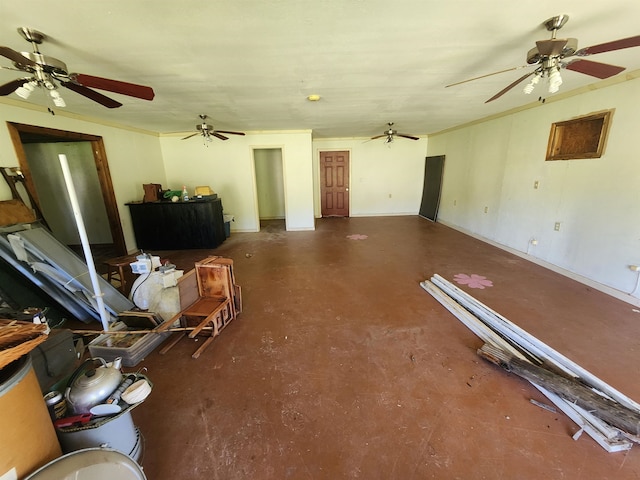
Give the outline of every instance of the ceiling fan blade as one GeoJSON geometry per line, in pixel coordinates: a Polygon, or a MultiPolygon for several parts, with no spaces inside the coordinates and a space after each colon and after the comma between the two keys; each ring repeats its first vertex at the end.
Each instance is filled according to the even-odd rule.
{"type": "Polygon", "coordinates": [[[31,78],[20,78],[22,79],[17,79],[0,86],[0,96],[5,96],[10,94],[14,92],[15,90],[31,80],[31,78]]]}
{"type": "Polygon", "coordinates": [[[372,140],[388,136],[387,134],[381,134],[383,135],[378,135],[370,138],[372,139],[372,140]]]}
{"type": "Polygon", "coordinates": [[[405,134],[400,133],[396,133],[397,136],[413,140],[419,140],[419,137],[417,137],[405,134]]]}
{"type": "Polygon", "coordinates": [[[185,140],[193,137],[197,135],[201,135],[199,134],[201,133],[198,132],[194,133],[183,138],[180,140],[185,140]]]}
{"type": "Polygon", "coordinates": [[[94,76],[76,73],[71,75],[77,84],[87,87],[95,88],[147,100],[152,100],[155,95],[153,89],[150,87],[94,76]]]}
{"type": "Polygon", "coordinates": [[[523,81],[527,78],[535,73],[535,70],[531,72],[526,74],[515,81],[502,90],[492,97],[486,101],[484,103],[488,103],[500,97],[507,92],[523,81]]]}
{"type": "Polygon", "coordinates": [[[228,140],[228,137],[225,136],[220,134],[215,131],[210,134],[222,140],[228,140]]]}
{"type": "Polygon", "coordinates": [[[568,70],[575,71],[601,79],[605,79],[613,76],[625,70],[625,68],[613,65],[596,62],[588,60],[577,59],[564,66],[568,70]]]}
{"type": "Polygon", "coordinates": [[[536,41],[537,48],[539,53],[543,56],[556,56],[561,54],[568,40],[566,39],[549,39],[551,40],[536,41]]]}
{"type": "Polygon", "coordinates": [[[574,54],[577,56],[585,56],[634,47],[640,46],[640,35],[636,36],[630,37],[588,47],[579,50],[574,54]]]}
{"type": "Polygon", "coordinates": [[[522,65],[524,66],[520,66],[507,69],[487,74],[472,78],[451,84],[445,86],[445,88],[458,85],[491,76],[495,75],[524,68],[531,66],[529,65],[522,65]]]}
{"type": "Polygon", "coordinates": [[[0,55],[22,65],[34,66],[38,65],[34,61],[24,56],[20,53],[9,48],[8,47],[0,46],[0,55]]]}
{"type": "Polygon", "coordinates": [[[123,105],[121,103],[114,100],[84,86],[76,84],[72,82],[60,82],[62,86],[63,86],[98,103],[99,103],[108,108],[117,108],[123,105]]]}
{"type": "Polygon", "coordinates": [[[244,136],[246,134],[242,132],[227,131],[217,130],[215,130],[214,133],[222,133],[227,134],[240,135],[244,136]]]}

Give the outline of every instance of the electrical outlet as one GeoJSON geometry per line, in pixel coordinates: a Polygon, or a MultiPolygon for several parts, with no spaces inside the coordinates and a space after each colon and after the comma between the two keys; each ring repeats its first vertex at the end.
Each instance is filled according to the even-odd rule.
{"type": "Polygon", "coordinates": [[[559,222],[555,222],[554,229],[556,231],[560,231],[560,227],[561,223],[559,222]]]}
{"type": "Polygon", "coordinates": [[[538,244],[538,240],[536,239],[532,239],[530,243],[532,244],[530,245],[536,246],[538,244]]]}
{"type": "Polygon", "coordinates": [[[486,205],[484,208],[484,213],[488,213],[488,208],[486,205]]]}
{"type": "Polygon", "coordinates": [[[537,181],[534,181],[534,189],[538,189],[539,187],[539,181],[535,180],[537,181]]]}

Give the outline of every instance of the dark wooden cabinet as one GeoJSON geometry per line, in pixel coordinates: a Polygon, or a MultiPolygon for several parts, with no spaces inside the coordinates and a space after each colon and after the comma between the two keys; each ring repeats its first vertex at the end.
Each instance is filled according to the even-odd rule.
{"type": "Polygon", "coordinates": [[[163,201],[146,203],[138,202],[128,203],[138,248],[144,250],[170,250],[215,248],[224,242],[225,236],[223,209],[221,199],[198,199],[185,202],[167,202],[163,201]]]}

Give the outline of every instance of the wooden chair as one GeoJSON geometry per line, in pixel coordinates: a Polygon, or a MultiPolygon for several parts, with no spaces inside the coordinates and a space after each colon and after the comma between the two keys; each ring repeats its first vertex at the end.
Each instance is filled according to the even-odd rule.
{"type": "Polygon", "coordinates": [[[167,345],[160,350],[160,354],[164,354],[183,338],[188,333],[188,338],[195,338],[198,334],[208,337],[199,348],[193,353],[192,357],[197,358],[231,321],[235,319],[241,308],[241,288],[235,284],[233,272],[233,261],[227,258],[219,257],[210,257],[196,263],[194,271],[188,272],[178,282],[180,293],[181,311],[157,329],[159,331],[167,330],[179,320],[181,325],[186,330],[173,337],[167,345]],[[197,283],[197,295],[192,295],[195,290],[194,279],[197,283]]]}
{"type": "Polygon", "coordinates": [[[134,254],[108,259],[103,262],[106,266],[107,270],[107,281],[117,287],[124,296],[128,295],[132,284],[134,275],[131,273],[130,264],[136,261],[136,257],[140,252],[134,254]]]}

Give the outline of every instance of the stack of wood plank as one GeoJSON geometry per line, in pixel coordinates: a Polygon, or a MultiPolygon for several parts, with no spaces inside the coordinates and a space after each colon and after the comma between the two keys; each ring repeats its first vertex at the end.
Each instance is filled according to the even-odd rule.
{"type": "Polygon", "coordinates": [[[9,319],[0,319],[0,369],[27,354],[33,349],[48,338],[48,328],[46,324],[35,324],[32,322],[21,321],[9,319]]]}
{"type": "Polygon", "coordinates": [[[580,428],[572,438],[577,439],[584,431],[608,452],[629,450],[634,443],[640,442],[640,405],[563,355],[443,278],[436,274],[429,280],[424,281],[419,284],[486,344],[477,352],[482,357],[526,379],[558,408],[574,421],[580,428]]]}

